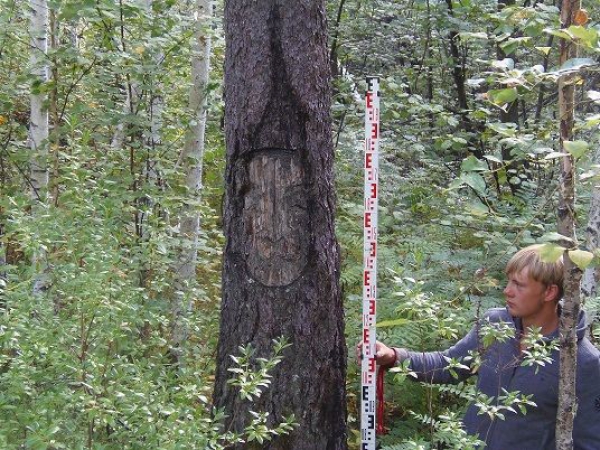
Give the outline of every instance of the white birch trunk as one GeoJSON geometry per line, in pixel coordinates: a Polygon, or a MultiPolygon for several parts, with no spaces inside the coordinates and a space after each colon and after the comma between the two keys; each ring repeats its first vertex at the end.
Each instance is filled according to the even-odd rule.
{"type": "Polygon", "coordinates": [[[211,42],[209,26],[212,9],[212,0],[196,0],[196,27],[192,44],[192,83],[189,99],[190,112],[194,116],[186,137],[184,147],[177,164],[182,166],[185,171],[188,202],[179,211],[179,235],[180,239],[179,252],[174,270],[175,274],[175,290],[172,306],[171,347],[174,357],[181,363],[181,348],[186,339],[187,331],[185,320],[191,310],[192,302],[191,294],[196,282],[196,270],[198,237],[200,226],[200,215],[196,206],[200,197],[202,186],[202,167],[205,144],[207,89],[209,77],[211,42]]]}
{"type": "MultiPolygon", "coordinates": [[[[47,148],[49,133],[49,116],[47,106],[47,96],[40,91],[40,86],[48,82],[49,71],[47,61],[49,16],[48,7],[46,0],[30,0],[30,32],[31,36],[30,47],[30,72],[33,77],[34,81],[30,95],[30,107],[29,132],[28,136],[30,152],[30,191],[34,203],[47,202],[48,192],[49,173],[47,159],[48,154],[47,148]]],[[[45,252],[40,248],[34,254],[32,261],[34,272],[33,294],[40,295],[47,287],[46,273],[47,268],[45,252]]],[[[33,215],[37,209],[34,204],[33,215]]]]}
{"type": "Polygon", "coordinates": [[[48,111],[45,104],[47,98],[45,94],[37,92],[39,88],[38,84],[48,83],[48,67],[46,58],[48,47],[48,33],[49,19],[47,2],[43,0],[30,0],[31,15],[30,24],[31,41],[30,60],[31,73],[35,80],[35,85],[30,95],[31,110],[29,124],[29,144],[31,152],[30,166],[31,164],[30,175],[32,198],[41,200],[45,197],[48,184],[48,170],[46,161],[47,153],[47,141],[49,134],[49,126],[48,111]]]}

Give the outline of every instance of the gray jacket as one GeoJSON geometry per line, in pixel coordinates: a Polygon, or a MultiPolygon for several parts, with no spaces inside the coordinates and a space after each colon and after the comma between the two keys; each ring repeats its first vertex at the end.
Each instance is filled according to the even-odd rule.
{"type": "MultiPolygon", "coordinates": [[[[551,354],[553,363],[542,366],[523,366],[520,355],[518,334],[522,328],[520,319],[514,318],[503,308],[489,309],[480,323],[506,323],[515,329],[514,336],[502,342],[497,340],[484,350],[479,334],[479,326],[474,327],[467,335],[450,348],[442,352],[407,352],[410,359],[410,366],[421,381],[430,381],[436,383],[456,383],[472,375],[470,370],[458,370],[456,379],[446,368],[448,364],[446,357],[457,359],[467,365],[472,352],[482,351],[482,360],[478,371],[477,390],[485,395],[496,398],[504,393],[503,389],[509,392],[519,391],[523,395],[532,395],[532,400],[537,406],[528,406],[526,413],[504,411],[505,420],[496,419],[491,420],[487,414],[479,414],[478,406],[470,405],[464,418],[464,424],[467,432],[486,442],[486,450],[555,450],[555,433],[559,369],[559,355],[557,349],[551,354]]],[[[578,361],[576,385],[577,409],[573,430],[574,450],[600,450],[600,351],[585,337],[586,319],[582,312],[578,326],[578,361]]],[[[557,337],[557,332],[546,338],[551,339],[557,337]]],[[[402,348],[396,352],[406,352],[402,348]]]]}

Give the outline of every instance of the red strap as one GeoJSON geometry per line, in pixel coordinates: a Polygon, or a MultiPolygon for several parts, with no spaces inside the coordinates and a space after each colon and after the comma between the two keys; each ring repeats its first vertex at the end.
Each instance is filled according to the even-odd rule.
{"type": "Polygon", "coordinates": [[[384,401],[384,378],[386,369],[380,366],[377,373],[376,390],[377,410],[376,414],[377,420],[376,430],[376,434],[387,434],[388,430],[385,428],[384,423],[385,408],[384,401]]]}
{"type": "Polygon", "coordinates": [[[376,415],[377,419],[376,430],[376,434],[387,434],[388,432],[384,425],[385,408],[384,399],[384,379],[386,371],[388,367],[395,367],[397,360],[397,354],[394,349],[394,359],[390,365],[385,367],[379,366],[378,368],[376,384],[376,394],[377,410],[376,415]]]}

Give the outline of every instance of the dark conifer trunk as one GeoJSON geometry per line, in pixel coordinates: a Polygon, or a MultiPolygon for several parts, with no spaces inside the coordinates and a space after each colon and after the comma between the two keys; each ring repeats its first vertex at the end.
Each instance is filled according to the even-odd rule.
{"type": "Polygon", "coordinates": [[[227,426],[240,432],[249,421],[247,409],[268,411],[274,423],[283,415],[295,414],[299,427],[291,435],[263,444],[259,448],[333,450],[346,448],[346,411],[345,388],[346,360],[343,314],[339,285],[339,254],[334,232],[333,150],[330,132],[330,87],[324,0],[260,0],[256,1],[228,0],[225,5],[226,54],[225,73],[227,161],[224,224],[227,241],[224,255],[223,296],[214,404],[224,408],[229,416],[227,426]],[[263,358],[270,354],[273,339],[283,335],[293,344],[285,350],[283,362],[274,369],[272,386],[251,406],[239,399],[237,389],[226,383],[233,360],[228,356],[240,353],[237,346],[251,344],[263,358]]]}

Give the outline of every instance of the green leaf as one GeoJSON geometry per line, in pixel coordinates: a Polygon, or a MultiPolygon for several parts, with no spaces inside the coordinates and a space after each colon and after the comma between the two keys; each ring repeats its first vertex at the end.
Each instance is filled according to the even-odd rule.
{"type": "Polygon", "coordinates": [[[415,320],[413,320],[402,318],[398,318],[400,319],[395,319],[378,322],[376,325],[378,327],[389,327],[406,325],[406,324],[415,322],[415,320]]]}
{"type": "Polygon", "coordinates": [[[506,56],[513,54],[515,52],[519,45],[519,41],[518,41],[514,39],[511,39],[507,41],[500,44],[500,47],[506,56]]]}
{"type": "Polygon", "coordinates": [[[589,144],[584,141],[579,140],[577,141],[563,141],[563,145],[564,149],[568,151],[574,158],[578,158],[584,155],[589,149],[589,144]]]}
{"type": "Polygon", "coordinates": [[[572,250],[568,251],[568,255],[572,262],[576,265],[583,271],[592,261],[594,257],[593,253],[587,251],[579,250],[572,250]]]}
{"type": "Polygon", "coordinates": [[[495,156],[491,155],[484,155],[484,158],[490,161],[497,163],[502,163],[503,161],[499,158],[495,156]]]}
{"type": "Polygon", "coordinates": [[[487,194],[486,189],[487,191],[487,186],[485,181],[483,177],[477,173],[473,172],[470,172],[461,174],[461,179],[469,186],[478,194],[482,196],[486,196],[487,194]]]}
{"type": "Polygon", "coordinates": [[[501,104],[511,103],[518,98],[517,88],[508,88],[506,89],[494,90],[488,91],[488,99],[493,103],[497,105],[503,105],[501,104]]]}
{"type": "Polygon", "coordinates": [[[488,127],[500,135],[508,137],[512,137],[516,135],[516,125],[511,123],[488,123],[488,127]]]}
{"type": "Polygon", "coordinates": [[[489,208],[477,199],[474,199],[465,204],[465,208],[467,212],[474,216],[480,217],[484,217],[490,214],[489,208]]]}
{"type": "Polygon", "coordinates": [[[559,260],[563,254],[565,250],[565,248],[556,244],[550,243],[545,243],[540,247],[539,251],[540,257],[543,262],[549,263],[553,263],[559,260]]]}
{"type": "Polygon", "coordinates": [[[487,33],[483,32],[460,32],[460,35],[461,39],[465,40],[472,39],[479,39],[485,40],[489,39],[487,33]]]}
{"type": "Polygon", "coordinates": [[[488,167],[486,163],[480,160],[473,155],[471,155],[464,159],[461,165],[461,171],[465,172],[476,171],[487,171],[488,167]]]}
{"type": "Polygon", "coordinates": [[[594,28],[588,28],[581,26],[571,26],[567,29],[572,36],[580,41],[579,44],[583,44],[589,47],[596,47],[598,42],[598,31],[594,28]]]}
{"type": "Polygon", "coordinates": [[[539,47],[535,47],[535,49],[539,51],[546,56],[548,55],[552,48],[553,47],[549,47],[541,46],[539,47]]]}
{"type": "Polygon", "coordinates": [[[512,38],[508,39],[500,44],[500,47],[503,51],[506,56],[510,55],[523,43],[527,42],[532,38],[528,37],[522,37],[518,38],[512,38]]]}
{"type": "Polygon", "coordinates": [[[566,30],[562,29],[554,29],[546,28],[544,31],[548,34],[559,37],[560,38],[568,40],[572,40],[573,36],[566,30]]]}
{"type": "Polygon", "coordinates": [[[544,157],[544,159],[548,160],[553,159],[561,158],[565,156],[568,156],[568,153],[555,152],[551,152],[544,157]]]}
{"type": "Polygon", "coordinates": [[[552,243],[556,243],[572,245],[576,244],[574,243],[573,239],[558,233],[554,232],[550,232],[543,235],[541,239],[544,242],[552,243]]]}

